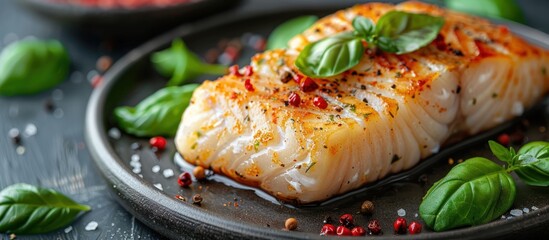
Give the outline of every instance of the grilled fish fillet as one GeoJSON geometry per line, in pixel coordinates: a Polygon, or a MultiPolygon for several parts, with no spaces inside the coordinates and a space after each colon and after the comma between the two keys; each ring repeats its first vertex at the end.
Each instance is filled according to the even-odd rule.
{"type": "Polygon", "coordinates": [[[195,91],[190,105],[185,111],[175,140],[178,151],[188,162],[210,168],[237,181],[260,188],[281,200],[307,203],[321,201],[357,188],[392,174],[411,168],[424,158],[438,152],[450,137],[471,135],[484,131],[521,114],[544,96],[549,89],[549,52],[532,45],[512,34],[507,27],[495,25],[485,20],[418,2],[406,2],[398,5],[370,3],[339,11],[320,20],[307,30],[290,41],[288,49],[268,51],[254,56],[251,62],[254,72],[251,76],[226,75],[214,81],[206,81],[195,91]],[[295,81],[287,79],[301,74],[294,64],[296,57],[307,44],[341,32],[351,31],[353,17],[364,16],[376,22],[384,14],[392,10],[431,14],[444,17],[445,23],[437,39],[427,46],[412,53],[397,55],[368,50],[358,65],[339,75],[324,79],[313,79],[320,87],[313,92],[303,92],[295,81]],[[298,107],[288,104],[288,97],[292,92],[300,95],[302,101],[298,107]],[[315,106],[312,99],[319,95],[329,103],[325,110],[315,106]],[[253,87],[253,91],[246,89],[246,78],[253,87]]]}

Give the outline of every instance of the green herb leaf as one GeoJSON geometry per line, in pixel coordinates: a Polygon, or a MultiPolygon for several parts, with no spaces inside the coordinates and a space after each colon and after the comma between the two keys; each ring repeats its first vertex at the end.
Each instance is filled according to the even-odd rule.
{"type": "Polygon", "coordinates": [[[487,159],[477,157],[465,161],[452,168],[448,175],[437,182],[429,190],[424,197],[419,209],[420,214],[422,218],[428,226],[436,231],[441,231],[466,226],[483,224],[491,221],[499,217],[507,211],[513,204],[516,194],[515,182],[505,169],[487,159]]]}
{"type": "Polygon", "coordinates": [[[378,21],[376,26],[375,33],[379,38],[379,42],[378,46],[381,50],[398,54],[402,54],[412,52],[422,47],[427,45],[435,39],[444,24],[444,19],[441,17],[437,17],[425,14],[417,14],[398,11],[391,11],[382,16],[378,21]]]}
{"type": "Polygon", "coordinates": [[[445,3],[448,8],[451,9],[468,13],[483,16],[502,19],[506,19],[514,21],[521,23],[525,23],[525,18],[517,1],[513,0],[484,0],[480,1],[476,0],[445,0],[445,3]]]}
{"type": "Polygon", "coordinates": [[[195,78],[203,74],[221,75],[227,73],[227,66],[203,63],[198,56],[189,50],[181,39],[175,39],[172,43],[171,48],[154,53],[151,58],[153,65],[160,74],[166,77],[172,77],[168,83],[168,86],[174,86],[181,85],[190,79],[195,78]]]}
{"type": "Polygon", "coordinates": [[[514,155],[514,150],[512,151],[506,148],[502,145],[494,141],[490,140],[488,143],[491,150],[494,155],[500,160],[512,165],[513,164],[513,160],[516,155],[515,153],[514,155]]]}
{"type": "Polygon", "coordinates": [[[79,213],[88,211],[92,208],[88,206],[79,204],[71,199],[56,191],[51,189],[40,188],[26,184],[16,184],[6,188],[0,192],[0,233],[6,232],[20,234],[35,234],[46,233],[63,227],[69,224],[76,218],[79,213]]]}
{"type": "Polygon", "coordinates": [[[549,142],[544,142],[538,141],[536,142],[531,142],[521,147],[517,153],[520,157],[519,158],[518,164],[520,167],[515,171],[522,180],[529,185],[538,186],[549,186],[549,142]]]}
{"type": "Polygon", "coordinates": [[[51,88],[62,82],[66,77],[68,73],[70,64],[68,54],[66,50],[60,42],[53,40],[49,41],[29,40],[25,40],[9,44],[0,54],[0,95],[10,96],[34,94],[51,88]]]}
{"type": "Polygon", "coordinates": [[[198,86],[198,84],[187,84],[189,85],[166,87],[156,92],[141,102],[135,107],[117,107],[114,112],[117,121],[121,129],[128,133],[141,137],[162,135],[167,136],[174,136],[180,123],[183,112],[189,104],[193,92],[198,86]]]}
{"type": "Polygon", "coordinates": [[[374,34],[375,26],[373,22],[369,19],[361,16],[358,16],[353,19],[352,23],[353,27],[355,30],[355,35],[357,35],[365,39],[369,42],[373,40],[371,40],[367,39],[374,34]]]}
{"type": "Polygon", "coordinates": [[[318,17],[313,15],[307,15],[291,19],[283,23],[274,29],[269,36],[267,42],[266,49],[270,50],[282,48],[288,48],[287,44],[290,39],[297,35],[301,33],[314,24],[318,19],[318,17]]]}
{"type": "Polygon", "coordinates": [[[295,64],[300,71],[307,76],[319,78],[333,76],[341,73],[349,69],[358,64],[364,52],[364,48],[362,44],[362,40],[351,33],[342,33],[313,43],[306,46],[301,52],[296,60],[295,64]]]}

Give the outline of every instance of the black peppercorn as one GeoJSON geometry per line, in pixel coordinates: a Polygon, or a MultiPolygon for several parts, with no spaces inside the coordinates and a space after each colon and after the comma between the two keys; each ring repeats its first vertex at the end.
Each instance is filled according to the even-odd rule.
{"type": "Polygon", "coordinates": [[[199,194],[195,194],[192,198],[192,203],[197,205],[201,205],[201,203],[203,200],[202,196],[199,194]]]}

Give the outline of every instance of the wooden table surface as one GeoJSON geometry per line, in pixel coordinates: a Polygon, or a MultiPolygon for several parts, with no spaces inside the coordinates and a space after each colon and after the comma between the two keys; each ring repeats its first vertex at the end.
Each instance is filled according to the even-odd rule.
{"type": "MultiPolygon", "coordinates": [[[[89,155],[83,134],[85,111],[88,99],[93,89],[89,82],[89,76],[93,75],[96,61],[101,56],[106,55],[116,60],[131,49],[146,41],[148,37],[134,38],[130,40],[118,40],[106,39],[63,27],[27,11],[13,1],[3,0],[0,3],[0,49],[13,41],[25,38],[58,39],[68,48],[72,61],[72,72],[66,81],[52,89],[33,96],[0,98],[0,189],[15,183],[25,183],[57,189],[81,203],[90,205],[94,210],[81,216],[68,227],[48,234],[29,236],[18,236],[18,239],[158,239],[162,237],[138,221],[121,207],[109,193],[102,178],[89,155]],[[20,130],[22,137],[22,147],[16,148],[7,133],[14,128],[20,130]],[[85,231],[85,226],[92,221],[98,222],[98,228],[94,231],[85,231]],[[49,111],[43,106],[50,101],[54,106],[53,111],[49,111]],[[37,128],[33,135],[33,126],[37,128]]],[[[520,1],[529,25],[549,34],[549,0],[524,0],[520,1]]],[[[233,9],[235,14],[276,5],[309,4],[314,0],[288,0],[269,1],[265,0],[250,0],[233,9]]],[[[331,0],[315,0],[315,4],[325,4],[331,0]]],[[[0,239],[9,239],[8,235],[0,234],[0,239]]]]}

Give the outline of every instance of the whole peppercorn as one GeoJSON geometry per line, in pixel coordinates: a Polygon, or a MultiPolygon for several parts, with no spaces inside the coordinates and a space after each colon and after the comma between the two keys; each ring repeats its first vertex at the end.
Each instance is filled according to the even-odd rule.
{"type": "Polygon", "coordinates": [[[420,233],[422,229],[422,225],[418,222],[414,221],[413,222],[412,221],[408,227],[408,232],[411,234],[416,234],[420,233]]]}
{"type": "Polygon", "coordinates": [[[192,184],[192,179],[191,175],[187,172],[184,172],[180,174],[177,181],[178,181],[178,184],[182,187],[187,187],[192,184]]]}
{"type": "Polygon", "coordinates": [[[303,78],[299,83],[300,87],[303,92],[308,92],[316,90],[318,87],[318,85],[312,79],[308,78],[303,78]]]}
{"type": "Polygon", "coordinates": [[[340,236],[352,236],[352,233],[350,229],[344,226],[338,226],[336,230],[337,235],[340,236]]]}
{"type": "Polygon", "coordinates": [[[510,142],[510,136],[508,134],[504,133],[502,134],[501,134],[497,137],[497,141],[502,145],[507,146],[509,146],[510,142]]]}
{"type": "Polygon", "coordinates": [[[336,227],[334,225],[330,224],[324,224],[321,230],[320,235],[336,235],[336,227]]]}
{"type": "Polygon", "coordinates": [[[289,95],[288,100],[289,104],[293,106],[297,107],[299,106],[301,102],[301,98],[300,98],[299,94],[298,94],[294,92],[293,92],[289,95]]]}
{"type": "Polygon", "coordinates": [[[325,100],[325,99],[319,96],[315,96],[313,99],[313,104],[319,108],[322,109],[326,109],[328,105],[328,104],[325,100]]]}
{"type": "Polygon", "coordinates": [[[367,227],[371,235],[378,235],[382,233],[382,230],[380,225],[378,221],[379,220],[372,219],[374,220],[370,220],[367,227]]]}
{"type": "Polygon", "coordinates": [[[161,136],[155,136],[157,137],[152,137],[149,141],[149,145],[150,143],[151,147],[154,147],[159,150],[164,150],[167,144],[167,142],[165,138],[161,136]]]}
{"type": "Polygon", "coordinates": [[[352,236],[364,236],[366,235],[366,231],[363,227],[357,226],[359,227],[355,227],[350,231],[352,232],[352,236]]]}
{"type": "Polygon", "coordinates": [[[406,219],[402,218],[404,217],[399,217],[393,222],[394,232],[397,234],[405,234],[407,229],[407,224],[406,219]]]}
{"type": "Polygon", "coordinates": [[[198,166],[193,169],[193,174],[197,180],[203,180],[205,177],[205,170],[202,166],[198,166]]]}
{"type": "Polygon", "coordinates": [[[192,203],[197,205],[201,205],[201,204],[203,200],[202,196],[200,194],[197,194],[193,195],[192,199],[192,203]]]}
{"type": "Polygon", "coordinates": [[[288,218],[285,222],[285,227],[286,229],[291,231],[297,229],[298,225],[298,223],[297,219],[293,218],[288,218]]]}
{"type": "Polygon", "coordinates": [[[374,206],[373,202],[367,200],[363,202],[361,206],[360,213],[363,214],[371,215],[372,214],[374,210],[374,206]]]}
{"type": "Polygon", "coordinates": [[[340,224],[348,228],[350,228],[354,227],[354,220],[352,215],[350,214],[344,214],[340,216],[339,220],[340,224]]]}

